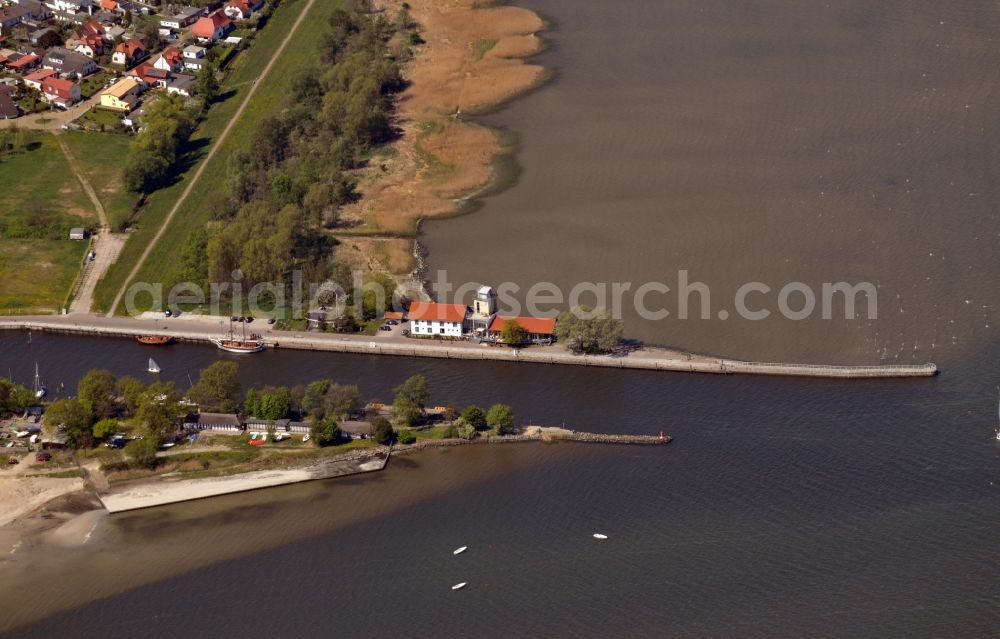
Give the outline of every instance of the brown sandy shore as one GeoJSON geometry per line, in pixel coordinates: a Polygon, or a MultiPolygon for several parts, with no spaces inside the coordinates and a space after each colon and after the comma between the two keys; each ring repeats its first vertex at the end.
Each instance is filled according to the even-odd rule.
{"type": "MultiPolygon", "coordinates": [[[[517,349],[481,345],[471,342],[405,338],[395,332],[370,336],[327,333],[268,331],[264,336],[269,346],[291,349],[381,355],[592,366],[612,368],[723,374],[747,374],[850,379],[869,378],[926,377],[935,375],[938,371],[935,364],[836,366],[832,365],[750,362],[698,355],[668,349],[643,347],[623,355],[575,355],[558,344],[517,349]]],[[[130,337],[153,333],[172,336],[179,340],[205,342],[218,337],[225,318],[191,314],[165,322],[151,319],[124,317],[97,317],[85,315],[0,317],[0,330],[36,330],[75,333],[97,336],[130,337]]]]}
{"type": "MultiPolygon", "coordinates": [[[[341,212],[345,229],[338,233],[338,259],[353,266],[405,276],[415,269],[414,238],[421,219],[457,214],[470,194],[481,192],[494,178],[496,161],[506,148],[497,132],[463,117],[488,110],[543,83],[546,77],[545,68],[525,61],[543,47],[537,33],[545,28],[543,20],[530,10],[473,0],[408,0],[409,13],[425,43],[413,48],[414,57],[402,68],[409,85],[397,102],[396,122],[401,137],[358,173],[360,201],[341,212]]],[[[399,14],[403,0],[384,0],[374,4],[390,18],[399,14]]]]}

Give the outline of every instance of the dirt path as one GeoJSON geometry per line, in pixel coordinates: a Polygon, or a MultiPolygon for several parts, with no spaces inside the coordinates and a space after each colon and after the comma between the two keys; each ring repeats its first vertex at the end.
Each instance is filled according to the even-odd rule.
{"type": "Polygon", "coordinates": [[[256,91],[260,83],[269,73],[289,42],[293,40],[300,26],[311,10],[316,0],[308,0],[308,2],[294,23],[286,38],[274,53],[256,80],[252,84],[243,101],[220,135],[214,142],[206,157],[202,160],[195,173],[173,206],[152,240],[147,246],[125,279],[122,288],[117,294],[109,309],[107,316],[112,318],[129,285],[136,276],[146,260],[171,223],[175,215],[187,198],[211,161],[228,136],[235,124],[239,120],[256,91]]]}
{"type": "Polygon", "coordinates": [[[95,254],[94,260],[85,263],[81,271],[78,289],[69,309],[69,313],[88,313],[92,304],[94,291],[97,283],[116,260],[127,238],[126,234],[112,234],[105,210],[90,182],[80,169],[77,160],[61,135],[56,134],[57,141],[70,167],[94,206],[101,225],[91,247],[95,254]]]}
{"type": "Polygon", "coordinates": [[[5,120],[0,120],[0,127],[17,127],[36,130],[61,130],[62,126],[76,119],[92,108],[99,100],[100,91],[91,97],[64,111],[57,110],[28,115],[13,119],[5,120]]]}

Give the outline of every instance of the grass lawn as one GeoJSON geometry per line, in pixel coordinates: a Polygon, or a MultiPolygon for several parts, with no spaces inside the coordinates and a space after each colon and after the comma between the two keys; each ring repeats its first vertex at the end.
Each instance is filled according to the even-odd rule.
{"type": "Polygon", "coordinates": [[[65,239],[49,240],[0,239],[0,314],[55,313],[61,308],[75,280],[89,243],[65,239]]]}
{"type": "Polygon", "coordinates": [[[52,222],[64,225],[67,232],[73,226],[86,226],[96,222],[96,215],[92,205],[72,171],[54,136],[46,133],[36,138],[32,149],[3,159],[0,169],[0,225],[16,222],[24,223],[29,211],[44,211],[46,215],[53,216],[52,222]]]}
{"type": "Polygon", "coordinates": [[[123,188],[121,176],[121,167],[132,138],[128,135],[72,131],[63,133],[65,141],[76,159],[80,169],[88,179],[105,209],[112,230],[118,231],[129,218],[138,198],[123,188]]]}
{"type": "MultiPolygon", "coordinates": [[[[260,83],[253,99],[177,214],[139,273],[136,281],[161,282],[168,280],[176,257],[196,229],[203,228],[209,219],[210,207],[205,204],[217,196],[227,181],[227,167],[231,154],[246,146],[261,120],[288,104],[290,78],[295,70],[315,60],[320,39],[328,29],[328,17],[341,2],[318,0],[266,79],[260,83]]],[[[282,3],[249,49],[241,54],[232,65],[220,89],[223,101],[213,106],[192,137],[190,146],[195,149],[186,173],[174,184],[151,195],[140,216],[138,229],[127,242],[119,259],[96,287],[94,312],[106,312],[118,291],[126,285],[125,278],[187,185],[197,166],[238,109],[253,80],[258,77],[272,55],[286,37],[299,14],[306,6],[305,0],[282,3]]]]}

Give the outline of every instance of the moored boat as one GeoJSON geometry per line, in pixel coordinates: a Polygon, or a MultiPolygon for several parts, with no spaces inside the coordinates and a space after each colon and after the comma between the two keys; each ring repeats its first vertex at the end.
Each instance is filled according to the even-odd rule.
{"type": "Polygon", "coordinates": [[[136,338],[139,343],[147,345],[164,345],[173,343],[174,338],[170,336],[160,335],[141,335],[136,338]]]}
{"type": "Polygon", "coordinates": [[[453,555],[458,555],[466,551],[467,550],[467,546],[461,546],[453,551],[453,555]]]}
{"type": "Polygon", "coordinates": [[[459,590],[465,587],[467,584],[466,582],[462,582],[452,586],[452,590],[459,590]]]}
{"type": "Polygon", "coordinates": [[[265,347],[265,343],[261,335],[257,334],[246,335],[246,326],[243,322],[242,335],[236,336],[232,326],[232,320],[230,320],[230,329],[225,337],[212,339],[218,348],[227,352],[236,353],[253,353],[262,351],[265,347]]]}

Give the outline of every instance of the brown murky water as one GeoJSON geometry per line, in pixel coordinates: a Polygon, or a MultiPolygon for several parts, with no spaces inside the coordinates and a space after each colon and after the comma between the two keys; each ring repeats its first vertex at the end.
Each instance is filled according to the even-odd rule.
{"type": "Polygon", "coordinates": [[[568,291],[576,282],[664,282],[676,291],[680,269],[711,288],[711,320],[677,319],[677,294],[649,295],[650,307],[672,311],[665,321],[641,320],[633,311],[625,314],[627,333],[646,341],[745,358],[810,362],[912,362],[966,354],[1000,327],[996,281],[1000,269],[996,210],[1000,57],[1000,12],[989,2],[757,2],[691,1],[609,3],[543,0],[527,3],[553,19],[552,48],[538,59],[558,73],[553,83],[487,119],[522,136],[520,183],[464,218],[425,225],[431,269],[446,268],[452,281],[515,282],[525,290],[536,281],[553,281],[568,291]],[[777,303],[778,289],[797,280],[819,292],[823,282],[869,282],[878,287],[879,320],[843,320],[843,305],[832,305],[839,321],[781,319],[777,303]],[[749,300],[774,312],[764,321],[738,319],[734,302],[735,289],[748,280],[766,283],[774,292],[749,300]]]}

